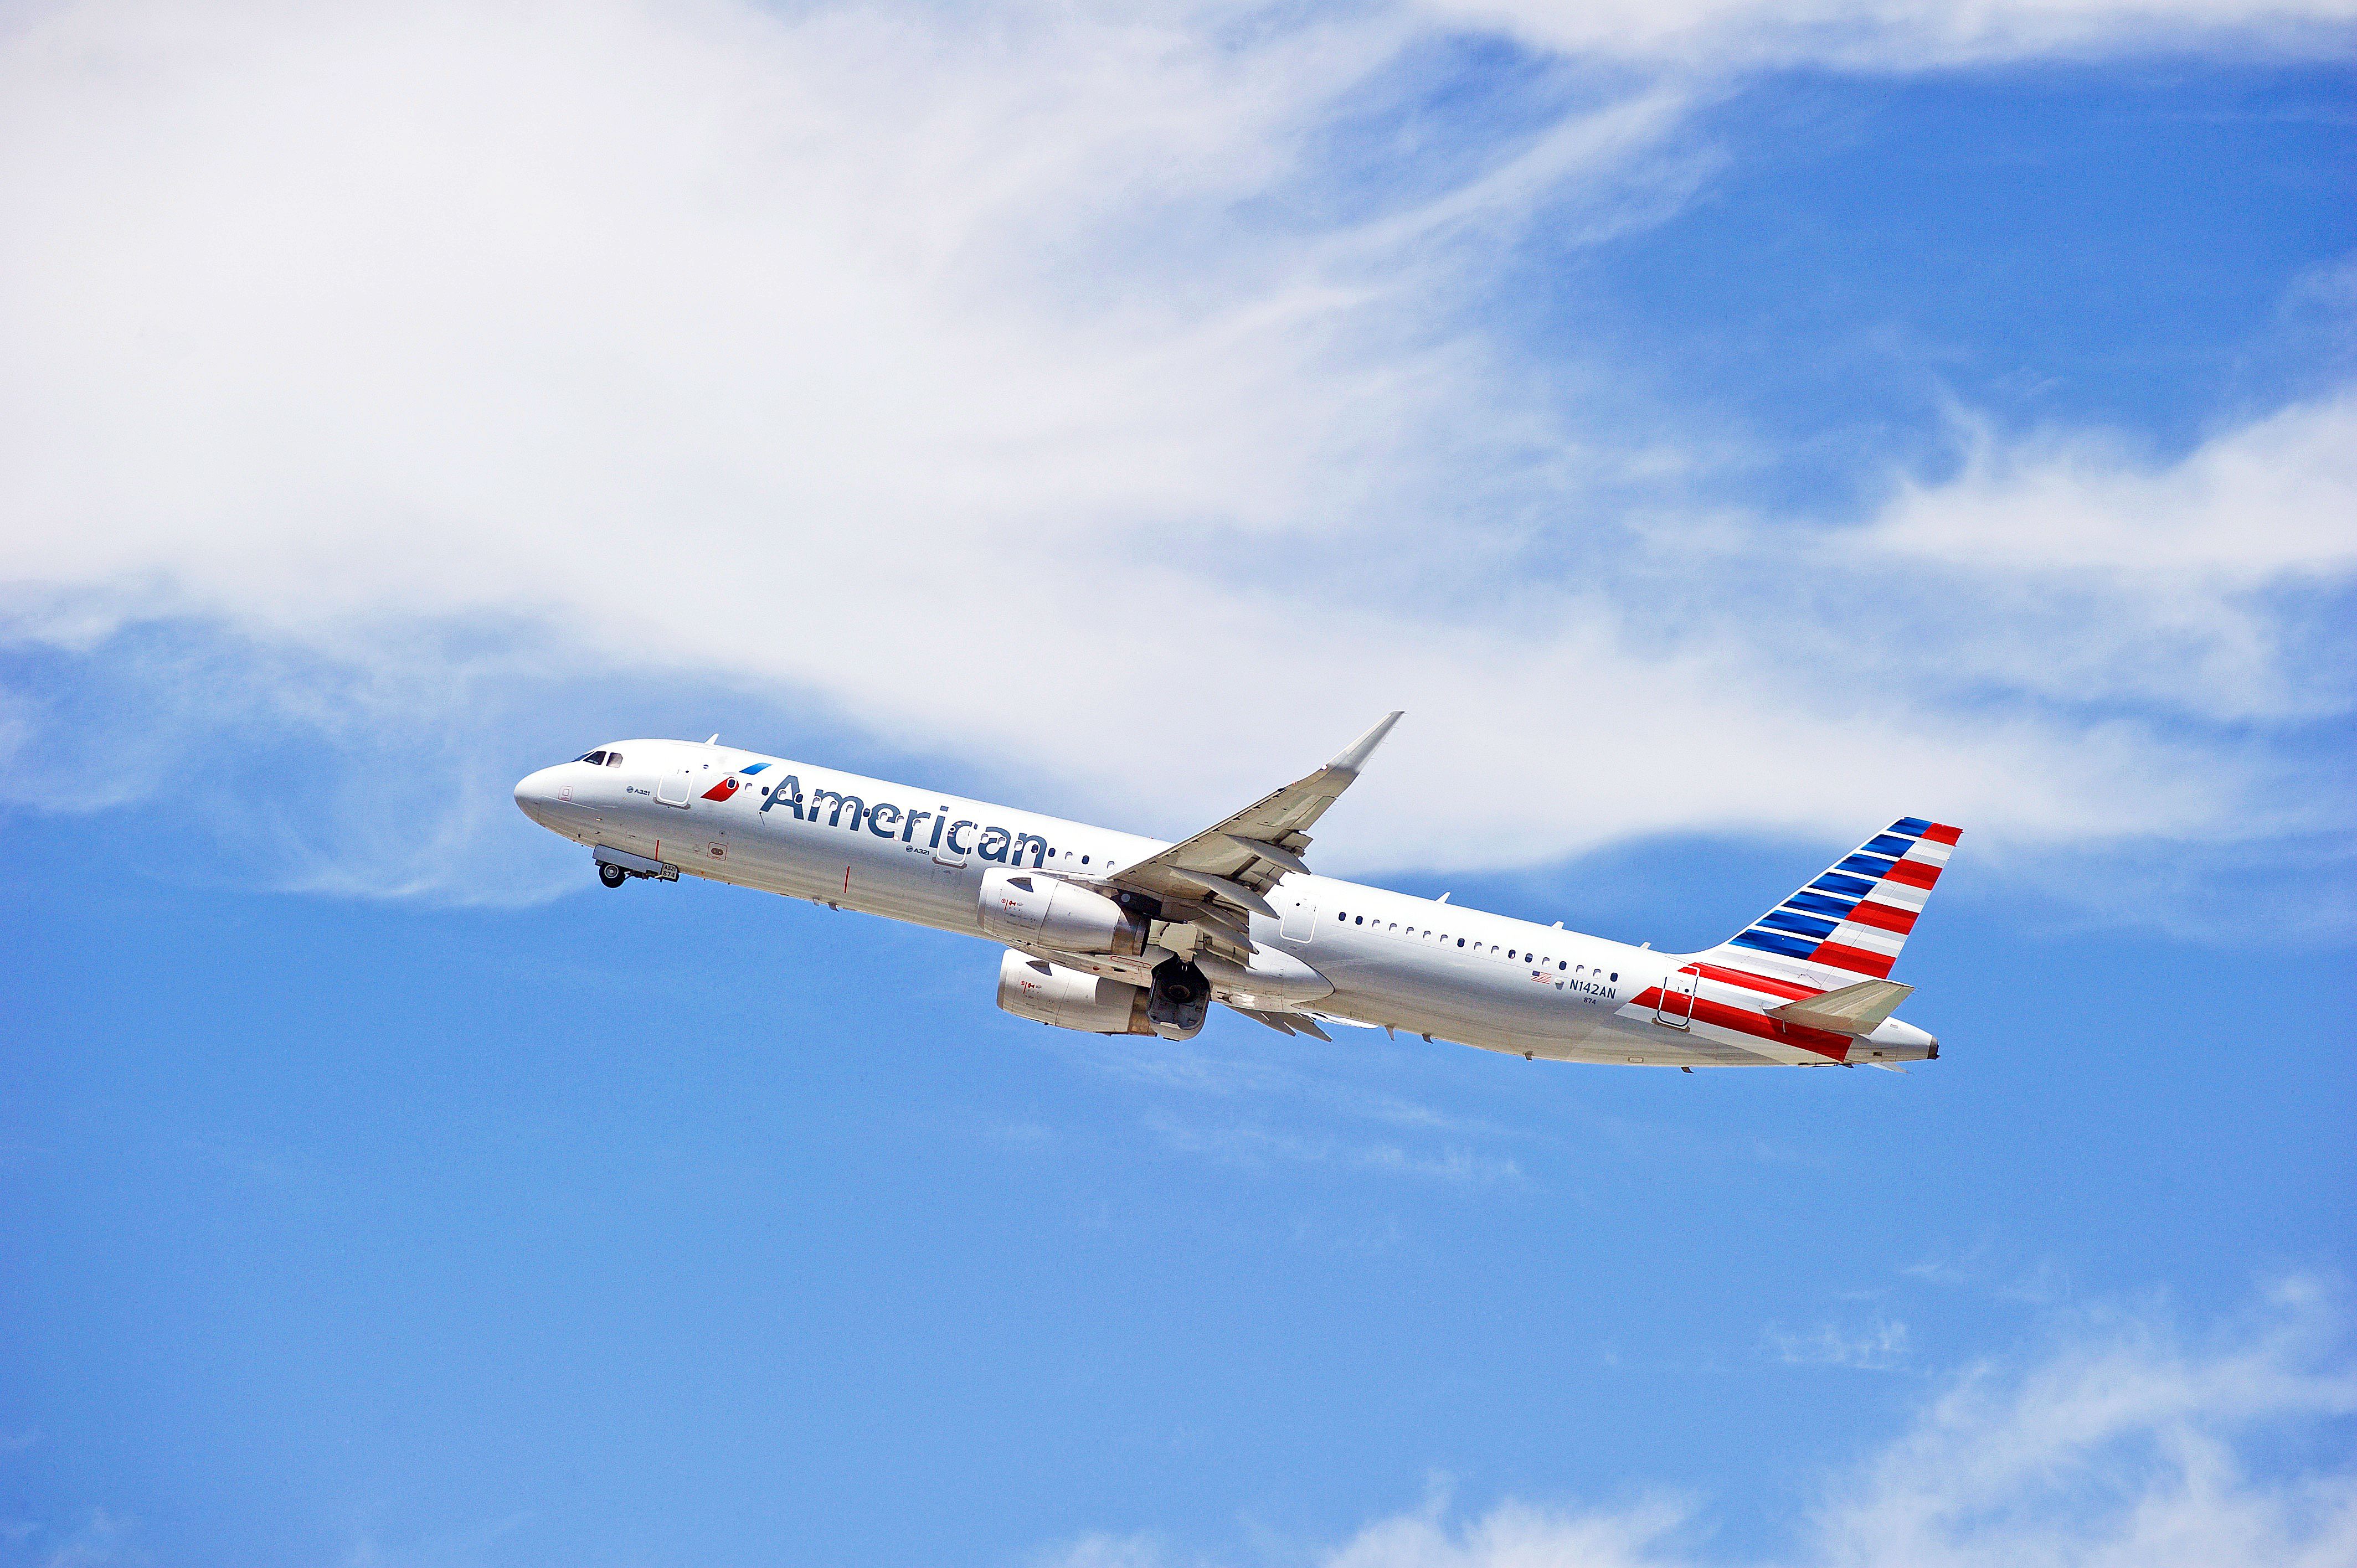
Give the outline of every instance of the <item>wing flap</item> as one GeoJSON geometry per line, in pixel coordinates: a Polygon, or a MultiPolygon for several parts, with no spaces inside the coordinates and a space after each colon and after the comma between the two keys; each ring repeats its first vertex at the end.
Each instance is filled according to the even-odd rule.
{"type": "Polygon", "coordinates": [[[1222,1002],[1222,1005],[1265,1026],[1289,1036],[1295,1034],[1295,1030],[1280,1014],[1239,1006],[1232,1003],[1222,1002]]]}

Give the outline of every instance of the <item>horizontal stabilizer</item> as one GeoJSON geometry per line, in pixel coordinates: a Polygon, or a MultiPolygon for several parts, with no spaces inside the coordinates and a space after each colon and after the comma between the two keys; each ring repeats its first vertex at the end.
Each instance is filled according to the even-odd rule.
{"type": "Polygon", "coordinates": [[[1886,980],[1868,980],[1814,996],[1766,1009],[1770,1015],[1787,1023],[1832,1032],[1861,1036],[1872,1034],[1912,993],[1913,987],[1886,980]]]}

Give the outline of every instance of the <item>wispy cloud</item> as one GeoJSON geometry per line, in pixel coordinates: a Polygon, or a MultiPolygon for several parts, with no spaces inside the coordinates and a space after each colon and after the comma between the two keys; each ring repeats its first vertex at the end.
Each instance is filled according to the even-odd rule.
{"type": "Polygon", "coordinates": [[[1518,1162],[1449,1144],[1437,1149],[1414,1149],[1399,1144],[1244,1123],[1211,1126],[1157,1113],[1148,1122],[1170,1149],[1249,1168],[1276,1163],[1329,1165],[1354,1171],[1464,1183],[1491,1183],[1519,1179],[1522,1174],[1518,1162]]]}
{"type": "Polygon", "coordinates": [[[1936,645],[1961,680],[1988,681],[2043,700],[2157,703],[2207,719],[2254,721],[2343,713],[2353,696],[2349,670],[2328,655],[2329,628],[2302,626],[2285,598],[2347,588],[2357,557],[2357,396],[2345,395],[2282,410],[2221,432],[2189,453],[2158,462],[2115,435],[2061,432],[2009,443],[1973,429],[1962,471],[1936,485],[1906,480],[1861,541],[1868,550],[1932,574],[1931,589],[1971,606],[1974,626],[1953,616],[1937,619],[1936,645]]]}
{"type": "MultiPolygon", "coordinates": [[[[1884,1450],[1830,1480],[1792,1547],[1774,1559],[1799,1568],[2323,1568],[2357,1559],[2357,1472],[2346,1462],[2348,1419],[2357,1412],[2357,1373],[2345,1352],[2343,1315],[2315,1283],[2286,1283],[2249,1321],[2212,1335],[2185,1336],[2157,1312],[2083,1319],[2034,1359],[1982,1365],[1955,1377],[1884,1450]]],[[[1707,1510],[1693,1498],[1657,1495],[1626,1507],[1591,1509],[1506,1502],[1471,1518],[1452,1519],[1446,1497],[1367,1526],[1345,1541],[1308,1554],[1329,1568],[1694,1568],[1736,1560],[1710,1549],[1707,1510]]],[[[1063,1563],[1117,1562],[1138,1568],[1200,1561],[1143,1538],[1090,1537],[1063,1563]]]]}
{"type": "Polygon", "coordinates": [[[2341,0],[1997,0],[1985,4],[1889,5],[1877,0],[1810,0],[1802,4],[1771,4],[1765,0],[1682,0],[1661,5],[1624,0],[1577,5],[1563,0],[1443,0],[1443,8],[1465,16],[1502,21],[1536,43],[1563,51],[1675,64],[1695,70],[1797,63],[1831,64],[1856,70],[1894,70],[2135,49],[2223,48],[2256,56],[2307,54],[2333,48],[2343,37],[2353,14],[2341,0]]]}
{"type": "Polygon", "coordinates": [[[1771,1325],[1763,1331],[1763,1340],[1775,1359],[1791,1365],[1824,1365],[1868,1370],[1889,1370],[1904,1363],[1910,1347],[1906,1324],[1877,1316],[1871,1322],[1852,1327],[1825,1323],[1810,1331],[1796,1331],[1771,1325]]]}
{"type": "Polygon", "coordinates": [[[1530,1132],[1388,1090],[1374,1090],[1321,1046],[1297,1045],[1295,1054],[1281,1054],[1246,1039],[1240,1054],[1227,1055],[1212,1034],[1184,1043],[1040,1032],[1047,1047],[1119,1082],[1137,1096],[1140,1124],[1165,1149],[1243,1171],[1307,1165],[1379,1178],[1395,1176],[1467,1186],[1520,1182],[1527,1173],[1510,1147],[1531,1140],[1530,1132]]]}
{"type": "Polygon", "coordinates": [[[23,1553],[22,1561],[41,1568],[104,1568],[108,1565],[139,1563],[149,1560],[138,1544],[140,1530],[136,1519],[94,1508],[71,1525],[52,1529],[34,1521],[15,1521],[0,1526],[0,1541],[13,1553],[23,1553]]]}
{"type": "Polygon", "coordinates": [[[2067,430],[2026,442],[1962,431],[1959,473],[1892,476],[1867,519],[1768,517],[1738,501],[1749,467],[1666,411],[1621,408],[1609,365],[1500,326],[1504,256],[1529,225],[1588,246],[1676,210],[1728,156],[1695,127],[1715,72],[1803,58],[1878,70],[2017,53],[2239,40],[2314,48],[2342,11],[2284,6],[1673,7],[1295,10],[692,6],[216,8],[200,29],[170,7],[123,0],[21,12],[0,33],[0,206],[11,214],[0,300],[0,618],[35,670],[0,708],[11,793],[135,738],[267,736],[404,809],[271,816],[250,790],[204,800],[278,882],[328,891],[470,896],[543,882],[487,847],[510,822],[501,776],[520,769],[516,691],[557,680],[668,677],[952,749],[1150,828],[1182,831],[1345,739],[1361,714],[1413,710],[1324,864],[1524,865],[1665,831],[1849,834],[1896,809],[1933,811],[2018,844],[2296,831],[2313,801],[2274,759],[2270,728],[2347,711],[2306,605],[2350,581],[2329,521],[2349,485],[2344,397],[2256,415],[2189,456],[2153,457],[2067,430]],[[1453,77],[1440,40],[1506,36],[1541,67],[1531,103],[1491,124],[1435,120],[1453,77]],[[1867,628],[1829,610],[1898,584],[1916,596],[1867,628]],[[70,728],[62,686],[120,687],[124,703],[70,728]],[[1780,680],[1802,654],[1832,656],[1840,681],[1780,680]],[[1696,733],[1747,768],[1688,767],[1696,733]]]}

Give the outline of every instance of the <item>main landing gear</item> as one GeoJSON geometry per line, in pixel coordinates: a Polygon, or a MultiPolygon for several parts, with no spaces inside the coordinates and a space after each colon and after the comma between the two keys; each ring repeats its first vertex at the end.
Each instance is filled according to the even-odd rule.
{"type": "Polygon", "coordinates": [[[610,863],[602,862],[597,865],[597,874],[600,881],[607,888],[619,888],[629,878],[629,874],[619,865],[610,863]]]}

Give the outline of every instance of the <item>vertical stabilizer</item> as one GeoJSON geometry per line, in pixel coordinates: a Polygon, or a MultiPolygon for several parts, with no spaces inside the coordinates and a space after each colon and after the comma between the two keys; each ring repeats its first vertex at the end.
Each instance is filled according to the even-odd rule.
{"type": "Polygon", "coordinates": [[[1846,976],[1887,978],[1960,836],[1959,828],[1906,817],[1867,841],[1714,951],[1738,964],[1750,955],[1769,955],[1846,976]]]}

